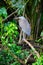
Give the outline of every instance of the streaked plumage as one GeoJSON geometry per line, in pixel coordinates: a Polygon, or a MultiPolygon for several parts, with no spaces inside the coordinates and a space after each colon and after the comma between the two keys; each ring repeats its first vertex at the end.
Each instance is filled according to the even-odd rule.
{"type": "Polygon", "coordinates": [[[20,26],[23,32],[29,36],[30,36],[31,30],[30,24],[29,23],[25,17],[21,16],[22,17],[17,17],[19,18],[18,23],[19,21],[19,26],[20,26]]]}

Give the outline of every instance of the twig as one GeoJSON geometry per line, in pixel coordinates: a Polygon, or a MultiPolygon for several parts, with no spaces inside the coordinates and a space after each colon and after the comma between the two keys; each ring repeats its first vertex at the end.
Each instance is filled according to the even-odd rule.
{"type": "Polygon", "coordinates": [[[2,23],[3,22],[5,21],[13,15],[15,14],[13,13],[15,13],[20,9],[18,8],[17,10],[12,13],[4,19],[3,19],[2,23]]]}
{"type": "Polygon", "coordinates": [[[32,45],[33,44],[29,44],[31,43],[29,42],[25,39],[22,40],[27,43],[31,48],[37,56],[39,59],[40,55],[39,54],[32,45]]]}
{"type": "Polygon", "coordinates": [[[31,54],[25,59],[25,63],[29,62],[28,61],[28,60],[32,54],[31,54]]]}

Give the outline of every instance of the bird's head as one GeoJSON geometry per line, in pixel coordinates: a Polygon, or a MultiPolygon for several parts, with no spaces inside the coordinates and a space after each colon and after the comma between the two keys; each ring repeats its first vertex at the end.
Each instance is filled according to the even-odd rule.
{"type": "Polygon", "coordinates": [[[20,16],[19,19],[24,19],[24,16],[20,16]]]}
{"type": "Polygon", "coordinates": [[[13,18],[16,20],[21,20],[26,19],[22,16],[18,17],[13,18]]]}

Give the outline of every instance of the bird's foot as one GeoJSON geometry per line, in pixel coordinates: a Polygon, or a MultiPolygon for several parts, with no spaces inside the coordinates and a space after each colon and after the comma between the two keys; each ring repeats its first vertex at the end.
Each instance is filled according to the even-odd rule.
{"type": "Polygon", "coordinates": [[[21,44],[21,40],[20,41],[19,39],[18,44],[21,44]]]}
{"type": "Polygon", "coordinates": [[[23,38],[22,40],[23,42],[25,38],[23,38]]]}

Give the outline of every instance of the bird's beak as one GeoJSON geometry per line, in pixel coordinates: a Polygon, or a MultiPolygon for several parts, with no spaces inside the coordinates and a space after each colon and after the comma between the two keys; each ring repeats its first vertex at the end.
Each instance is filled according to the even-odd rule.
{"type": "Polygon", "coordinates": [[[16,17],[13,19],[18,20],[19,20],[19,17],[16,17]]]}

